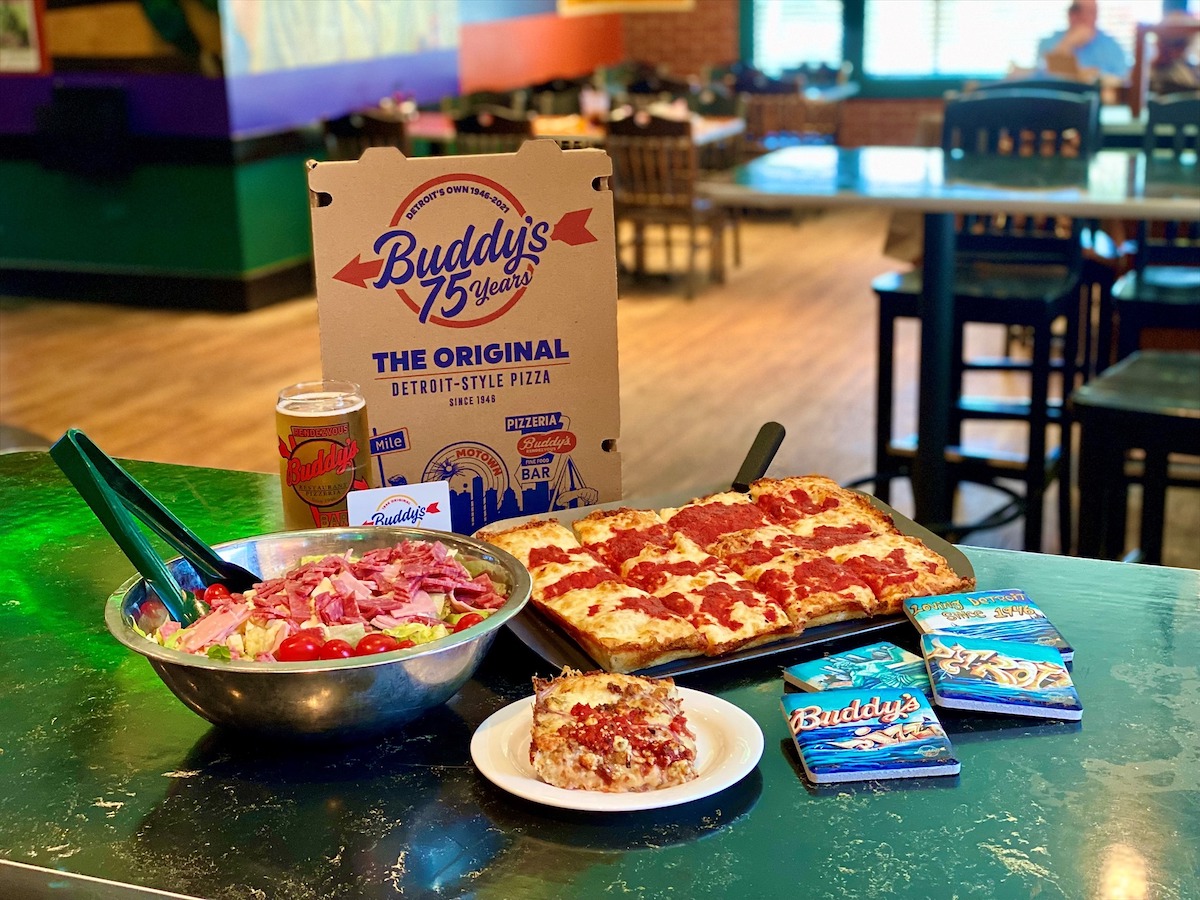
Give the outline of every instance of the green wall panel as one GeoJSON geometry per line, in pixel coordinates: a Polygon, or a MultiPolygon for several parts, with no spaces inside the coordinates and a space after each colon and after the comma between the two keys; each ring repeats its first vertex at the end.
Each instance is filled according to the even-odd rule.
{"type": "Polygon", "coordinates": [[[237,199],[237,222],[241,236],[243,268],[248,272],[256,273],[311,259],[311,236],[306,161],[312,154],[294,153],[242,164],[236,167],[234,174],[237,199]]]}
{"type": "Polygon", "coordinates": [[[66,271],[129,272],[146,275],[192,275],[239,278],[293,265],[312,258],[304,153],[297,153],[241,164],[154,164],[139,166],[126,178],[98,181],[48,169],[31,160],[0,161],[0,182],[6,186],[0,209],[0,266],[66,271]]]}
{"type": "Polygon", "coordinates": [[[231,167],[216,165],[148,165],[136,168],[128,177],[103,181],[87,179],[64,172],[45,169],[34,160],[0,162],[0,181],[8,186],[5,203],[0,206],[0,264],[33,268],[53,268],[69,271],[137,271],[142,274],[239,274],[241,257],[235,212],[235,193],[231,167]]]}

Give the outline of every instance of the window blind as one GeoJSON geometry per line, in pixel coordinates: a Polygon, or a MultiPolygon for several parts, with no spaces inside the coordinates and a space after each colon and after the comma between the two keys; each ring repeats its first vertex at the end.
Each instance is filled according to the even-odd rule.
{"type": "Polygon", "coordinates": [[[784,70],[807,64],[811,67],[824,64],[836,69],[841,65],[843,58],[843,0],[754,0],[753,12],[754,32],[754,63],[757,68],[776,77],[784,70]]]}
{"type": "MultiPolygon", "coordinates": [[[[865,0],[863,74],[880,77],[906,77],[974,75],[1003,76],[1011,67],[1034,68],[1039,40],[1066,28],[1068,0],[865,0]]],[[[1131,61],[1135,27],[1137,21],[1159,21],[1163,14],[1163,0],[1103,0],[1099,5],[1099,27],[1120,43],[1131,61]]]]}

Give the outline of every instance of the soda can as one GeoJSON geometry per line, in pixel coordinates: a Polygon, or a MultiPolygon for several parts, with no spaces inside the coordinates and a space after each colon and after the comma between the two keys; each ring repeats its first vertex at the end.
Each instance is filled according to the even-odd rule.
{"type": "Polygon", "coordinates": [[[348,381],[324,380],[294,384],[279,391],[276,409],[276,420],[285,528],[291,530],[318,527],[348,526],[347,497],[349,491],[370,488],[370,453],[366,403],[358,385],[348,381]]]}

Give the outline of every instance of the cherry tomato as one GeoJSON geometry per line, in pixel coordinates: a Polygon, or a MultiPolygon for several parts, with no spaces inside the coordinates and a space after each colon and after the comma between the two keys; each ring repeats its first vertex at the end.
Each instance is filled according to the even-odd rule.
{"type": "Polygon", "coordinates": [[[466,629],[484,621],[484,617],[477,613],[468,613],[463,615],[453,627],[453,632],[458,633],[466,629]]]}
{"type": "Polygon", "coordinates": [[[354,651],[356,656],[362,656],[388,652],[400,649],[399,641],[390,635],[379,633],[367,634],[360,639],[354,651]]]}
{"type": "Polygon", "coordinates": [[[312,661],[318,659],[325,642],[318,636],[309,631],[303,631],[286,638],[275,652],[275,658],[279,661],[312,661]]]}
{"type": "Polygon", "coordinates": [[[406,640],[399,641],[396,649],[407,649],[412,647],[416,645],[415,641],[408,639],[404,639],[406,640]]]}
{"type": "Polygon", "coordinates": [[[318,658],[324,660],[349,658],[354,656],[354,647],[346,641],[339,639],[334,639],[325,643],[320,649],[318,658]]]}
{"type": "Polygon", "coordinates": [[[205,588],[202,598],[205,602],[211,605],[216,601],[229,599],[231,595],[227,587],[220,583],[215,583],[205,588]]]}
{"type": "Polygon", "coordinates": [[[162,601],[152,596],[141,604],[138,611],[138,627],[148,634],[152,633],[170,618],[162,601]]]}

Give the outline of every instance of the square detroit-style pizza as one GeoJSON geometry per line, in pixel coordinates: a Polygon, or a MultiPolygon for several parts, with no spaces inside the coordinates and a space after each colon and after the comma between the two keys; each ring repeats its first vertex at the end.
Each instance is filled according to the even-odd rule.
{"type": "Polygon", "coordinates": [[[476,536],[509,551],[529,567],[534,582],[532,605],[573,639],[605,670],[627,674],[693,656],[721,656],[801,634],[805,629],[841,621],[897,614],[906,598],[971,590],[975,579],[959,575],[946,559],[915,537],[900,533],[890,516],[873,505],[867,497],[820,475],[755,480],[748,493],[724,492],[702,496],[678,507],[653,510],[628,507],[594,511],[567,526],[554,519],[536,520],[505,529],[485,529],[476,536]]]}

